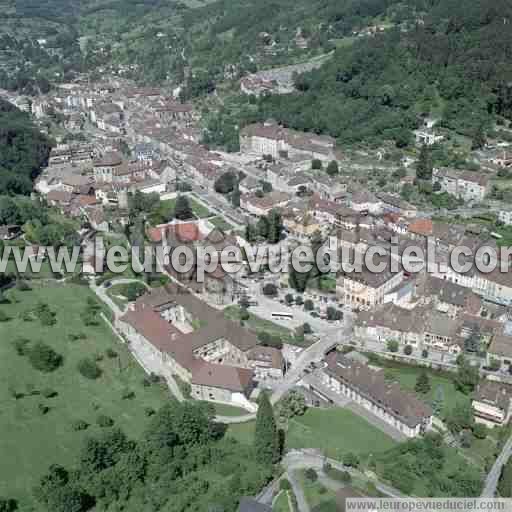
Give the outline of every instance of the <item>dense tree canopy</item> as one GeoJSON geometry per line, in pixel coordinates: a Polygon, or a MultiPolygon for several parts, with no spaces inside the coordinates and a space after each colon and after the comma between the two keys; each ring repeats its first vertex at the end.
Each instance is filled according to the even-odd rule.
{"type": "Polygon", "coordinates": [[[408,3],[429,11],[420,22],[403,32],[398,26],[376,36],[357,40],[351,47],[338,49],[332,59],[320,69],[306,74],[302,77],[302,92],[284,96],[271,96],[262,100],[260,107],[261,118],[272,117],[285,124],[297,129],[333,135],[343,142],[388,138],[400,141],[404,131],[417,127],[419,114],[441,113],[443,125],[481,141],[483,127],[488,126],[493,115],[512,117],[512,66],[509,57],[512,46],[512,30],[506,25],[512,23],[512,4],[504,0],[493,2],[482,0],[447,1],[434,0],[429,2],[412,1],[408,3]]]}
{"type": "Polygon", "coordinates": [[[41,167],[46,164],[50,149],[50,141],[35,128],[30,121],[29,117],[4,100],[0,98],[0,194],[29,194],[32,189],[32,180],[39,174],[41,167]]]}

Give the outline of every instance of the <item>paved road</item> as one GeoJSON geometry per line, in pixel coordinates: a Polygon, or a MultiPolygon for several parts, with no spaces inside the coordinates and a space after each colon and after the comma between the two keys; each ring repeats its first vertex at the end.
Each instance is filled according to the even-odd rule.
{"type": "Polygon", "coordinates": [[[495,495],[497,486],[501,473],[502,467],[505,465],[512,454],[512,435],[507,441],[504,446],[500,454],[496,460],[487,477],[485,483],[484,488],[481,494],[482,497],[492,497],[495,495]]]}

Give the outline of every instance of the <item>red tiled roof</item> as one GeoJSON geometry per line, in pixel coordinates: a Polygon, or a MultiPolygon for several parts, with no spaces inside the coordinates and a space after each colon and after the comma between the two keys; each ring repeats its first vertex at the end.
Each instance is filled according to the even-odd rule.
{"type": "Polygon", "coordinates": [[[431,235],[433,232],[433,224],[432,220],[428,219],[417,219],[410,223],[408,229],[410,233],[419,234],[425,236],[431,235]]]}
{"type": "Polygon", "coordinates": [[[192,384],[215,387],[226,389],[236,392],[245,392],[251,385],[255,373],[251,370],[219,364],[214,364],[204,361],[200,361],[202,362],[195,365],[192,371],[192,384]]]}
{"type": "Polygon", "coordinates": [[[78,204],[83,207],[97,204],[99,202],[96,198],[95,196],[87,195],[79,195],[77,199],[78,204]]]}

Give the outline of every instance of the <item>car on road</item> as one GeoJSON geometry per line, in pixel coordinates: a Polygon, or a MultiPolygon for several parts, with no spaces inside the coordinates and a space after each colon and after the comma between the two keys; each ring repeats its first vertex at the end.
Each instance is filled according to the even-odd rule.
{"type": "Polygon", "coordinates": [[[105,289],[106,288],[110,288],[112,286],[112,282],[110,281],[105,281],[103,285],[105,289]]]}

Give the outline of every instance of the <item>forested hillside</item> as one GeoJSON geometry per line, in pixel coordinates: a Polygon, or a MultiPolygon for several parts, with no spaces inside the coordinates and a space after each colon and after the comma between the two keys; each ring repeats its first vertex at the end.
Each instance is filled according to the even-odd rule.
{"type": "Polygon", "coordinates": [[[28,116],[6,101],[0,99],[0,189],[2,193],[17,194],[29,194],[32,189],[32,181],[38,174],[47,161],[50,149],[50,141],[33,126],[28,116]]]}
{"type": "Polygon", "coordinates": [[[298,129],[330,134],[345,142],[386,138],[393,138],[404,145],[410,137],[410,129],[416,127],[418,114],[433,113],[440,116],[445,126],[470,136],[477,130],[489,125],[495,115],[512,118],[512,3],[506,0],[431,0],[427,14],[410,31],[404,32],[397,28],[374,37],[358,41],[348,48],[339,49],[332,60],[321,69],[300,77],[296,82],[302,92],[293,95],[271,97],[264,100],[260,106],[260,118],[273,117],[287,125],[298,129]]]}

